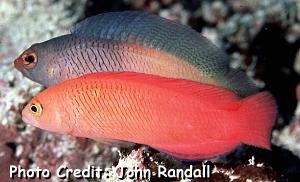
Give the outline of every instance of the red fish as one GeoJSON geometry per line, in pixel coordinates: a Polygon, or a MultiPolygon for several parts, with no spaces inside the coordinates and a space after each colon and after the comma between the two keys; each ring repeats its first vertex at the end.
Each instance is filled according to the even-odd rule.
{"type": "Polygon", "coordinates": [[[22,112],[22,117],[24,121],[37,127],[54,132],[99,140],[103,139],[127,141],[136,143],[145,144],[175,157],[187,160],[204,159],[210,158],[227,153],[243,143],[263,148],[270,149],[270,139],[271,131],[276,114],[276,105],[270,93],[264,92],[242,99],[231,91],[216,86],[185,80],[173,79],[139,73],[124,73],[98,73],[86,75],[75,79],[65,81],[49,88],[39,94],[29,102],[22,112]]]}

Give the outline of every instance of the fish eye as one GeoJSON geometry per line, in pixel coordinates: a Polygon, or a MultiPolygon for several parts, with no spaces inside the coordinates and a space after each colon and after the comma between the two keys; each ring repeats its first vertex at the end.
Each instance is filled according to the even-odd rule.
{"type": "Polygon", "coordinates": [[[35,53],[31,53],[29,54],[25,54],[22,56],[23,64],[25,67],[30,69],[31,68],[35,67],[35,66],[37,62],[37,57],[35,53]]]}
{"type": "Polygon", "coordinates": [[[39,116],[42,114],[42,109],[43,111],[42,106],[42,105],[38,103],[33,103],[32,105],[31,103],[30,110],[34,115],[39,116]]]}
{"type": "Polygon", "coordinates": [[[38,109],[37,108],[35,105],[32,105],[30,109],[31,109],[32,112],[36,113],[38,109]]]}

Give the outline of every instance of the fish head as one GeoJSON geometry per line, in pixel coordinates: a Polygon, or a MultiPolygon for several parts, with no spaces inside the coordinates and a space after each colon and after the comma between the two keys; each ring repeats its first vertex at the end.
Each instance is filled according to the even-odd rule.
{"type": "Polygon", "coordinates": [[[38,43],[34,44],[22,53],[19,57],[14,60],[14,64],[15,68],[19,71],[26,77],[30,79],[47,87],[58,83],[60,79],[55,75],[61,75],[61,73],[59,73],[59,65],[57,65],[55,61],[57,54],[56,50],[51,46],[49,42],[41,42],[43,43],[38,43]]]}
{"type": "Polygon", "coordinates": [[[45,90],[32,99],[25,107],[22,112],[22,120],[26,123],[45,130],[57,133],[64,134],[68,134],[72,133],[73,129],[73,125],[69,125],[67,121],[63,120],[64,111],[61,111],[62,106],[60,103],[56,103],[56,99],[52,100],[54,95],[51,95],[47,94],[47,90],[45,90]]]}
{"type": "Polygon", "coordinates": [[[35,44],[33,45],[22,53],[16,60],[15,58],[14,64],[15,68],[21,72],[24,75],[28,77],[31,77],[31,73],[33,69],[37,66],[38,61],[37,52],[35,48],[36,46],[35,44]]]}

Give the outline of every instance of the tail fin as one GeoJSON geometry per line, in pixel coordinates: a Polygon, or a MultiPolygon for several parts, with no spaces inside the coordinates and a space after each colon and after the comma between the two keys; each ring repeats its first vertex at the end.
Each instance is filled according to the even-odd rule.
{"type": "Polygon", "coordinates": [[[276,103],[271,94],[267,92],[262,92],[251,96],[250,96],[242,100],[242,105],[240,109],[239,116],[241,118],[238,127],[243,127],[239,130],[243,132],[240,136],[243,136],[243,143],[259,147],[270,150],[271,140],[271,134],[273,125],[277,115],[277,108],[276,103]],[[246,133],[245,131],[245,127],[247,128],[246,133]]]}

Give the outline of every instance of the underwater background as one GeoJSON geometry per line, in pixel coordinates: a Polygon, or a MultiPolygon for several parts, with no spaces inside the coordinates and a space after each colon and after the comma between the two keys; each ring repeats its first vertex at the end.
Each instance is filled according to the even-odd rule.
{"type": "MultiPolygon", "coordinates": [[[[53,0],[0,0],[0,7],[0,172],[1,181],[9,181],[9,165],[20,165],[25,168],[33,168],[37,166],[54,171],[60,164],[65,164],[72,168],[86,168],[89,164],[102,167],[126,167],[130,168],[137,166],[155,171],[158,165],[163,165],[169,168],[185,168],[192,164],[197,168],[203,164],[199,162],[183,162],[145,146],[138,145],[128,148],[110,146],[89,139],[79,138],[47,132],[26,124],[21,119],[21,112],[25,104],[35,95],[45,88],[24,77],[13,67],[13,61],[18,55],[32,44],[37,42],[41,42],[60,35],[66,34],[73,24],[87,17],[106,12],[128,10],[139,10],[148,11],[173,20],[189,25],[209,39],[220,48],[226,51],[230,58],[232,67],[243,69],[255,82],[260,89],[270,91],[274,96],[278,104],[279,116],[274,127],[272,138],[272,151],[267,151],[248,146],[244,146],[225,156],[212,160],[213,170],[211,179],[197,180],[191,181],[244,181],[248,179],[254,181],[295,181],[300,180],[300,86],[300,0],[294,0],[160,0],[71,0],[67,1],[53,0]]],[[[159,179],[154,176],[150,181],[180,181],[180,179],[159,179]]],[[[116,181],[117,177],[112,177],[106,181],[116,181]]],[[[54,176],[48,181],[57,181],[54,176]]]]}

